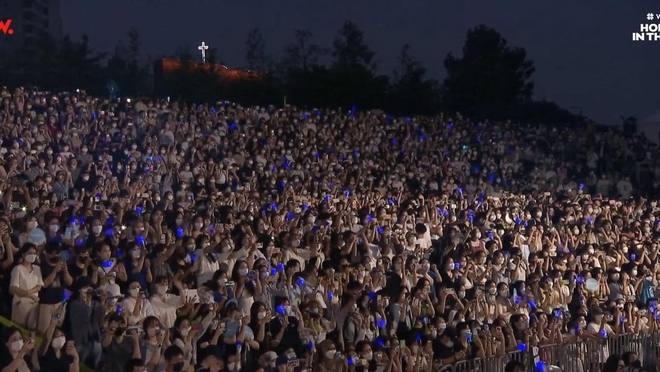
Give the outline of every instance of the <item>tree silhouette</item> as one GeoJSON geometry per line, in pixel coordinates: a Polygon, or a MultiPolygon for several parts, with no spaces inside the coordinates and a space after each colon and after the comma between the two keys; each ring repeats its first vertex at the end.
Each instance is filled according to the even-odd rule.
{"type": "Polygon", "coordinates": [[[390,107],[394,113],[404,114],[412,112],[422,114],[430,114],[438,111],[440,103],[440,85],[437,81],[426,78],[426,71],[421,62],[414,60],[410,54],[411,45],[405,43],[401,48],[398,60],[398,64],[392,74],[391,98],[390,107]]]}
{"type": "Polygon", "coordinates": [[[335,37],[333,44],[333,50],[332,54],[335,59],[332,68],[350,71],[357,71],[364,70],[372,73],[376,67],[374,60],[375,54],[368,46],[365,41],[363,31],[353,22],[349,20],[345,22],[335,37]]]}
{"type": "Polygon", "coordinates": [[[516,47],[509,47],[506,40],[495,29],[481,25],[468,31],[461,58],[456,58],[450,52],[445,59],[444,64],[447,71],[447,76],[444,82],[444,92],[448,108],[453,111],[461,111],[478,113],[482,116],[496,117],[500,114],[508,115],[514,106],[531,98],[534,86],[531,78],[535,70],[532,61],[527,59],[526,51],[522,48],[516,47]]]}
{"type": "Polygon", "coordinates": [[[327,81],[327,77],[328,73],[326,67],[319,64],[319,60],[325,51],[317,44],[312,41],[313,35],[311,31],[296,29],[294,32],[294,41],[284,47],[284,54],[277,68],[277,77],[281,84],[283,93],[289,101],[299,104],[307,104],[312,105],[320,103],[326,99],[326,87],[323,83],[327,81]]]}
{"type": "MultiPolygon", "coordinates": [[[[428,77],[425,65],[412,57],[410,44],[403,45],[398,56],[398,63],[390,77],[377,74],[376,54],[366,42],[364,32],[353,21],[346,21],[337,32],[329,49],[317,44],[310,30],[295,29],[293,40],[285,46],[282,58],[272,70],[263,33],[257,28],[250,30],[245,41],[247,65],[251,70],[272,71],[255,80],[220,79],[213,63],[222,63],[214,47],[207,50],[207,64],[200,67],[196,46],[178,47],[171,56],[182,61],[182,68],[157,84],[158,94],[194,102],[210,102],[220,99],[234,100],[246,105],[280,102],[284,95],[290,103],[302,106],[351,108],[355,105],[358,109],[381,108],[388,112],[400,114],[433,114],[441,110],[454,115],[457,110],[472,118],[509,119],[533,122],[576,123],[576,116],[552,102],[532,100],[534,64],[527,58],[524,48],[511,47],[496,30],[482,25],[468,30],[461,57],[456,57],[449,53],[443,62],[448,74],[442,85],[428,77]],[[321,62],[329,51],[332,57],[327,66],[321,62]]],[[[121,95],[141,95],[150,91],[150,71],[141,54],[141,38],[136,29],[130,29],[106,62],[105,54],[94,52],[86,36],[77,42],[68,37],[56,41],[43,34],[32,46],[10,54],[0,50],[0,84],[12,87],[30,85],[53,91],[83,89],[95,95],[107,95],[106,81],[114,81],[121,90],[121,95]]]]}
{"type": "Polygon", "coordinates": [[[375,54],[365,42],[363,31],[353,22],[349,20],[344,23],[341,29],[337,32],[333,44],[332,54],[334,58],[331,71],[331,79],[333,83],[333,89],[327,97],[329,101],[344,107],[351,107],[356,104],[359,108],[373,108],[383,105],[389,83],[386,76],[375,76],[376,65],[375,60],[375,54]]]}
{"type": "Polygon", "coordinates": [[[311,31],[307,30],[296,29],[294,32],[294,42],[285,46],[284,51],[284,56],[280,64],[280,67],[285,74],[295,71],[308,71],[319,66],[319,59],[326,51],[318,45],[312,42],[313,35],[311,31]]]}
{"type": "Polygon", "coordinates": [[[266,43],[263,34],[259,28],[252,28],[249,32],[245,43],[247,48],[246,55],[249,70],[255,70],[266,71],[269,69],[268,62],[268,58],[266,52],[266,43]]]}
{"type": "Polygon", "coordinates": [[[140,35],[137,29],[131,27],[127,32],[126,37],[126,41],[120,40],[116,46],[113,54],[107,62],[106,71],[108,78],[115,82],[125,95],[132,96],[147,94],[150,92],[149,69],[148,61],[141,61],[141,48],[142,44],[140,35]]]}

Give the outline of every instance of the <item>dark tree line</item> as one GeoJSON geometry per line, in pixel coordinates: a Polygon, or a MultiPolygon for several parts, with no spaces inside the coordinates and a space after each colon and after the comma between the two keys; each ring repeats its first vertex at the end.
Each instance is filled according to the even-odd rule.
{"type": "MultiPolygon", "coordinates": [[[[246,69],[267,72],[261,81],[222,83],[211,76],[213,71],[193,68],[189,61],[197,60],[194,47],[179,47],[170,56],[184,61],[184,67],[170,79],[175,98],[199,102],[226,99],[248,104],[281,103],[285,98],[288,103],[310,107],[378,108],[394,114],[426,114],[459,112],[478,118],[527,120],[565,123],[575,119],[568,111],[551,102],[536,102],[532,100],[534,65],[523,48],[510,46],[496,30],[482,25],[468,30],[461,56],[447,55],[444,62],[446,77],[442,83],[429,77],[423,63],[414,58],[412,45],[401,45],[396,68],[388,75],[378,74],[376,53],[366,44],[363,31],[353,22],[347,20],[336,34],[331,46],[325,47],[315,43],[311,30],[294,30],[292,41],[284,47],[278,59],[267,51],[267,40],[258,27],[250,30],[246,39],[246,69]]],[[[110,81],[126,96],[151,96],[159,94],[153,90],[152,59],[142,56],[140,34],[132,28],[111,54],[95,52],[90,46],[87,36],[76,42],[67,37],[60,42],[44,37],[36,49],[0,55],[0,81],[9,86],[32,85],[48,90],[72,90],[80,88],[97,95],[107,95],[110,81]]],[[[206,52],[209,65],[223,62],[216,48],[211,48],[206,52]]]]}

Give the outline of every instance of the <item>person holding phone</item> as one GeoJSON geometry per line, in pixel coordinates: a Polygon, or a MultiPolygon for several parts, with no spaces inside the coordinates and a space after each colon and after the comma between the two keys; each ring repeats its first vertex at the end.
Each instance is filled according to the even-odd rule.
{"type": "Polygon", "coordinates": [[[126,363],[132,359],[138,359],[142,360],[142,356],[140,348],[140,338],[138,333],[127,334],[126,321],[122,315],[114,313],[108,317],[101,342],[103,349],[105,360],[102,370],[113,372],[123,372],[126,363]]]}
{"type": "Polygon", "coordinates": [[[70,302],[68,306],[68,316],[65,325],[69,325],[70,335],[75,343],[77,351],[81,361],[92,367],[96,367],[100,363],[102,355],[102,351],[100,342],[104,318],[106,313],[105,304],[109,293],[104,290],[94,290],[90,277],[82,276],[76,279],[73,287],[75,294],[70,302]]]}
{"type": "MultiPolygon", "coordinates": [[[[39,313],[37,329],[42,335],[49,326],[51,322],[51,316],[55,307],[59,305],[62,300],[64,295],[65,287],[69,287],[73,283],[73,279],[69,273],[67,263],[62,261],[61,256],[62,247],[60,243],[54,242],[50,242],[46,244],[44,258],[40,265],[44,285],[39,293],[40,304],[39,305],[39,313]]],[[[59,327],[64,320],[64,315],[59,321],[59,327]]]]}
{"type": "Polygon", "coordinates": [[[49,326],[45,333],[43,341],[38,350],[38,361],[39,371],[44,372],[59,372],[63,371],[74,372],[78,372],[80,368],[80,360],[75,346],[73,341],[67,341],[65,334],[57,325],[62,315],[62,307],[57,307],[51,315],[51,321],[49,326]]]}
{"type": "Polygon", "coordinates": [[[29,359],[35,347],[34,339],[24,339],[19,329],[13,328],[9,328],[5,330],[2,339],[2,344],[0,354],[0,370],[4,372],[31,372],[31,363],[29,359]]]}
{"type": "Polygon", "coordinates": [[[128,324],[131,326],[142,324],[143,320],[148,317],[155,317],[156,314],[151,303],[142,289],[138,281],[133,281],[129,283],[127,295],[121,303],[124,312],[128,315],[128,324]]]}

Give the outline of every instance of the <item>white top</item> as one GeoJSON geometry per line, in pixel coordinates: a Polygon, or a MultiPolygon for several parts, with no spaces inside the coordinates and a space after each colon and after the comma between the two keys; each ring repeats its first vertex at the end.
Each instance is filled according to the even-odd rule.
{"type": "Polygon", "coordinates": [[[198,249],[194,252],[196,257],[193,268],[197,276],[197,283],[202,284],[212,279],[213,275],[216,271],[220,269],[220,261],[216,259],[213,263],[205,254],[203,249],[198,249]]]}
{"type": "MultiPolygon", "coordinates": [[[[17,287],[24,290],[29,290],[37,286],[43,286],[44,284],[40,267],[36,265],[32,265],[32,269],[31,271],[26,267],[21,264],[14,267],[11,272],[10,287],[17,287]]],[[[32,298],[26,297],[14,296],[12,304],[16,304],[22,300],[27,301],[34,302],[32,298]]],[[[38,292],[33,295],[38,296],[38,292]]]]}
{"type": "Polygon", "coordinates": [[[133,312],[136,304],[136,299],[130,297],[126,297],[121,303],[122,308],[123,307],[124,311],[131,314],[128,318],[128,325],[131,326],[137,325],[142,320],[149,316],[157,316],[151,303],[148,299],[143,299],[139,314],[134,316],[133,312]]]}
{"type": "Polygon", "coordinates": [[[159,319],[162,325],[166,326],[168,328],[172,328],[177,317],[177,313],[176,312],[178,308],[184,305],[182,297],[168,293],[161,295],[154,295],[150,297],[150,302],[156,315],[159,319]]]}

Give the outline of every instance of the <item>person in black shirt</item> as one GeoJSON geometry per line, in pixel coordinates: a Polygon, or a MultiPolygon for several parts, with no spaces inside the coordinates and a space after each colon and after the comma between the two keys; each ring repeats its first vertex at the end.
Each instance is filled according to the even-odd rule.
{"type": "MultiPolygon", "coordinates": [[[[60,255],[62,249],[60,243],[54,242],[50,242],[46,244],[44,257],[40,265],[44,284],[39,293],[40,304],[39,305],[38,330],[44,334],[50,325],[52,315],[55,307],[63,301],[65,287],[72,285],[73,279],[69,273],[67,263],[61,262],[60,255]]],[[[64,316],[59,319],[57,326],[61,326],[64,316]]]]}
{"type": "Polygon", "coordinates": [[[68,270],[70,274],[73,278],[78,278],[84,276],[90,278],[92,284],[96,284],[98,279],[98,270],[93,264],[90,255],[91,248],[87,246],[83,246],[79,247],[76,247],[76,254],[74,258],[68,262],[68,270]]]}
{"type": "Polygon", "coordinates": [[[271,349],[274,349],[278,354],[282,354],[285,350],[290,349],[299,350],[302,344],[299,336],[298,327],[300,323],[293,310],[292,310],[288,299],[284,297],[276,297],[275,302],[275,308],[278,316],[271,320],[269,324],[271,338],[271,349]]]}
{"type": "Polygon", "coordinates": [[[72,341],[67,342],[66,337],[63,331],[55,326],[58,322],[61,315],[61,309],[58,309],[55,313],[51,315],[51,323],[49,327],[46,331],[45,337],[39,349],[39,363],[41,372],[60,372],[65,371],[74,372],[78,372],[80,363],[76,349],[72,341]]]}
{"type": "Polygon", "coordinates": [[[218,372],[224,370],[224,362],[223,358],[225,354],[224,348],[216,345],[211,345],[206,348],[205,352],[205,356],[199,365],[195,369],[196,372],[218,372]]]}
{"type": "Polygon", "coordinates": [[[452,327],[447,327],[439,337],[433,343],[433,359],[436,361],[435,364],[448,365],[453,364],[465,358],[466,354],[465,351],[459,351],[455,342],[456,338],[456,330],[452,327]]]}

